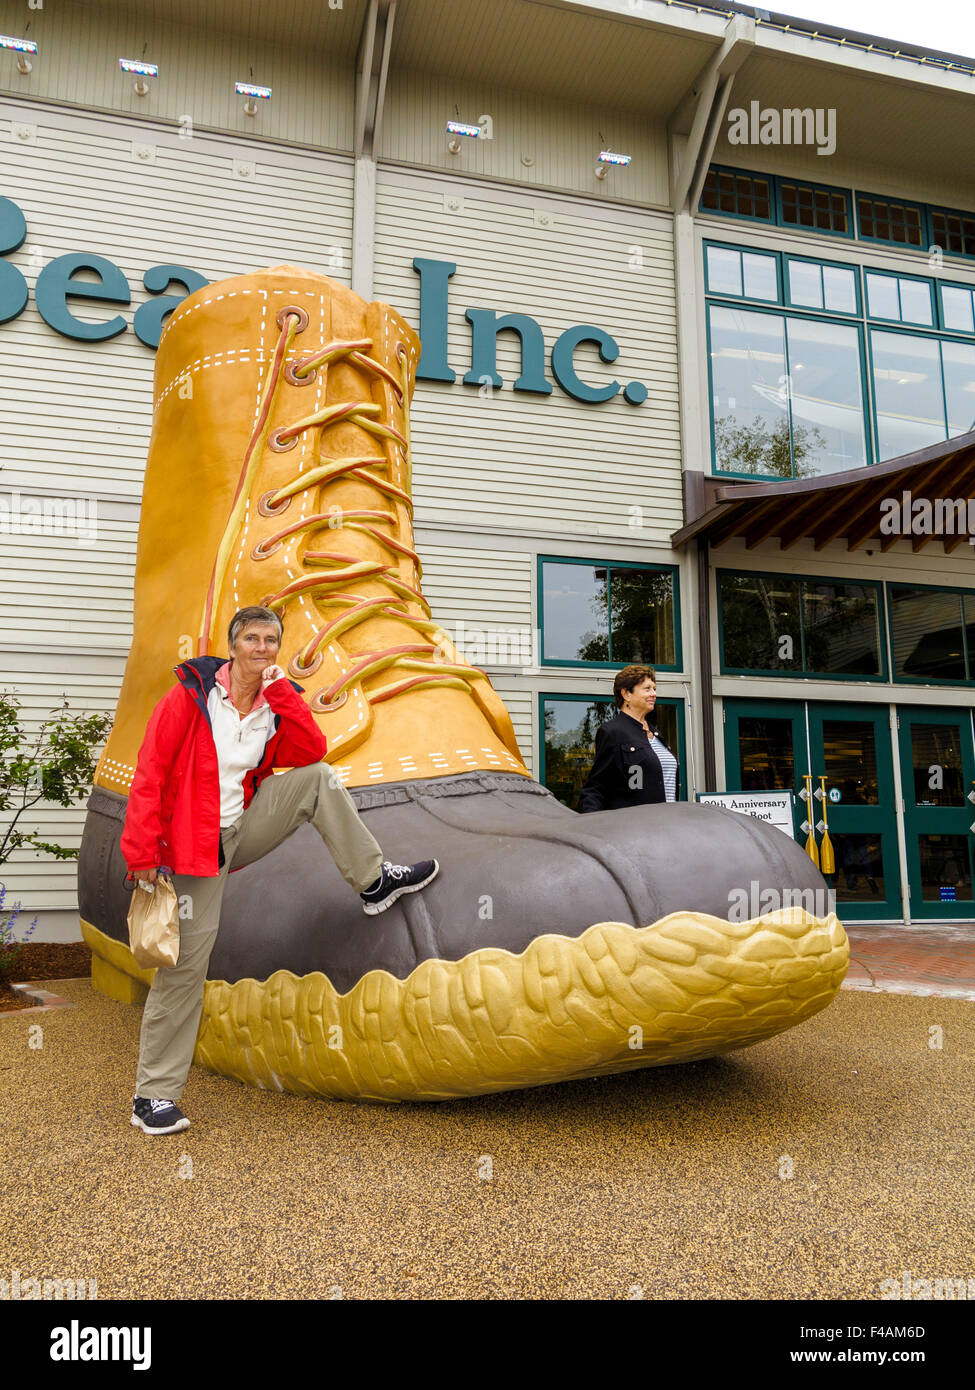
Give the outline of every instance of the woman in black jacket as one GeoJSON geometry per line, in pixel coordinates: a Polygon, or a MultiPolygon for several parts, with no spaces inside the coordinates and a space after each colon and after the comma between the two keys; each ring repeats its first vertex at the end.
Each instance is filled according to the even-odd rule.
{"type": "Polygon", "coordinates": [[[619,672],[614,680],[614,698],[618,713],[598,728],[595,739],[595,757],[589,777],[581,791],[579,809],[582,813],[676,800],[679,770],[676,757],[666,746],[650,721],[656,698],[655,673],[651,667],[631,664],[619,672]]]}

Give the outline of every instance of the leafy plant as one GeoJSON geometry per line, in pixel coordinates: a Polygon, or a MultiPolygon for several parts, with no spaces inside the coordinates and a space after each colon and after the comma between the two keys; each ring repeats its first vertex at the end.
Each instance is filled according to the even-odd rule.
{"type": "MultiPolygon", "coordinates": [[[[0,818],[0,865],[24,845],[62,860],[77,858],[80,851],[42,840],[37,832],[24,828],[25,818],[42,799],[67,807],[87,795],[96,765],[95,755],[113,722],[107,714],[70,714],[68,698],[43,721],[30,743],[26,738],[20,721],[20,703],[10,692],[0,692],[0,817],[9,816],[5,824],[0,818]]],[[[0,978],[8,972],[38,923],[35,916],[21,943],[14,939],[14,925],[22,910],[21,902],[4,911],[6,886],[0,881],[0,978]]]]}
{"type": "Polygon", "coordinates": [[[29,748],[20,721],[20,702],[7,692],[0,692],[0,814],[13,812],[0,841],[0,865],[16,850],[27,844],[59,859],[77,858],[79,851],[41,840],[38,834],[19,828],[20,819],[43,799],[66,807],[85,796],[90,788],[96,764],[95,755],[112,724],[111,716],[100,714],[69,714],[68,698],[41,723],[29,748]]]}

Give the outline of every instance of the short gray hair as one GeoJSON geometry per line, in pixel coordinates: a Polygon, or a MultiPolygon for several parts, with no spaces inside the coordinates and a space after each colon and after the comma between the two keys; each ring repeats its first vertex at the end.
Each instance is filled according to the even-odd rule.
{"type": "Polygon", "coordinates": [[[254,622],[274,623],[278,629],[278,635],[279,643],[283,635],[283,624],[279,615],[271,609],[261,606],[250,606],[239,610],[231,620],[228,633],[228,647],[232,649],[238,637],[244,628],[254,622]]]}

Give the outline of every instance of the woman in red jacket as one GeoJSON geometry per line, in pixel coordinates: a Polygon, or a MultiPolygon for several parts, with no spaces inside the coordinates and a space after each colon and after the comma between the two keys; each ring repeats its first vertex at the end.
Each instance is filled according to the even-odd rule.
{"type": "Polygon", "coordinates": [[[181,911],[178,965],[158,968],[144,1008],[136,1086],[131,1123],[151,1135],[184,1130],[190,1122],[177,1106],[190,1068],[200,1019],[207,968],[219,925],[221,901],[227,873],[269,853],[300,825],[309,821],[321,836],[343,877],[361,896],[366,914],[381,913],[403,894],[423,889],[439,872],[436,859],[406,866],[384,862],[381,848],[361,820],[350,795],[325,762],[326,741],[303,698],[302,689],[275,664],[283,631],[279,616],[268,608],[248,607],[235,614],[229,629],[230,660],[199,656],[175,668],[180,683],[160,701],[150,717],[129,796],[121,847],[131,878],[153,883],[164,866],[172,873],[181,911]],[[291,768],[262,790],[275,765],[291,768]]]}

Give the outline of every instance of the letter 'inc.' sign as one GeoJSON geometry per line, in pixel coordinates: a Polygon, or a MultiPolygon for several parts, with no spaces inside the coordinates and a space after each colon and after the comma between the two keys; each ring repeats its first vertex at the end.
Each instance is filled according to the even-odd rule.
{"type": "MultiPolygon", "coordinates": [[[[72,298],[126,306],[131,302],[130,286],[117,264],[95,253],[79,252],[58,256],[42,268],[36,278],[35,296],[38,313],[51,328],[66,337],[85,342],[104,342],[126,331],[129,323],[120,313],[95,324],[78,318],[69,305],[72,298]]],[[[472,328],[471,363],[463,383],[501,387],[503,383],[496,366],[497,334],[509,330],[518,334],[521,348],[521,374],[512,384],[513,390],[548,396],[554,390],[546,375],[545,343],[541,326],[527,314],[468,308],[465,315],[472,328]]],[[[612,381],[597,387],[583,381],[575,368],[575,350],[582,344],[594,345],[601,361],[611,364],[619,355],[619,346],[609,334],[594,325],[582,324],[567,328],[554,342],[550,353],[551,373],[559,387],[574,399],[593,405],[607,401],[620,392],[629,404],[640,405],[649,394],[644,383],[612,381]]],[[[454,383],[456,375],[447,362],[448,281],[456,269],[455,263],[416,257],[412,266],[420,278],[420,333],[422,352],[417,378],[454,383]]],[[[165,317],[188,295],[210,283],[203,275],[178,264],[159,264],[146,270],[142,285],[154,298],[137,308],[131,326],[138,339],[154,351],[158,346],[165,317]],[[186,293],[166,294],[174,285],[186,293]]],[[[29,301],[29,287],[20,269],[0,259],[0,325],[20,316],[29,301]]],[[[19,250],[27,238],[27,224],[22,210],[11,200],[0,196],[0,258],[19,250]]]]}

